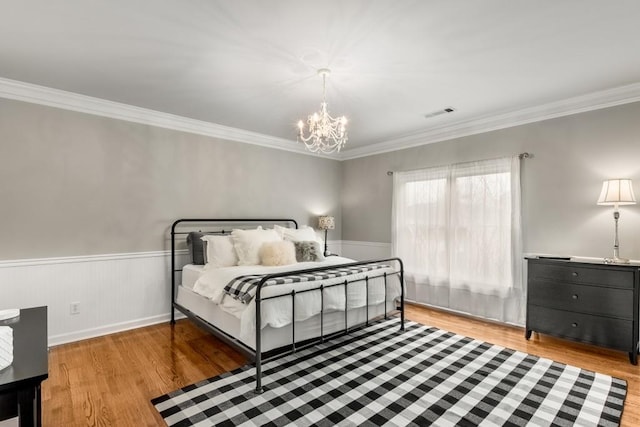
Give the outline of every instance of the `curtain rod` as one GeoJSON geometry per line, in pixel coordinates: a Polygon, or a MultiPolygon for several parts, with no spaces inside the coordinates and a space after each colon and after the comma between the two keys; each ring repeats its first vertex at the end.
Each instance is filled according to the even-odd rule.
{"type": "MultiPolygon", "coordinates": [[[[526,159],[533,158],[533,154],[532,154],[528,152],[524,152],[522,153],[521,153],[517,156],[521,159],[526,159]]],[[[392,171],[388,171],[385,173],[389,176],[392,176],[394,172],[392,171]]]]}

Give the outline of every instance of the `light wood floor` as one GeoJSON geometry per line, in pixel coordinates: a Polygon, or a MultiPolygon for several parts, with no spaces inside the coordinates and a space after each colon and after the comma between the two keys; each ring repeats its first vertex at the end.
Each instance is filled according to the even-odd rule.
{"type": "MultiPolygon", "coordinates": [[[[49,360],[49,379],[43,383],[43,426],[161,426],[165,424],[150,403],[150,399],[198,381],[238,367],[245,363],[243,356],[186,320],[180,320],[173,329],[167,323],[51,348],[49,360]]],[[[622,421],[623,426],[640,426],[640,368],[630,364],[626,353],[601,349],[535,334],[530,341],[525,341],[523,329],[484,322],[416,306],[407,306],[408,319],[496,344],[626,379],[628,383],[628,394],[622,421]]]]}

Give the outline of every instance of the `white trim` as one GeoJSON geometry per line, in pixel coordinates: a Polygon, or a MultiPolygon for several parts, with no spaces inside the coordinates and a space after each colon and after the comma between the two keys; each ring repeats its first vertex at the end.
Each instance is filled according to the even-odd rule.
{"type": "Polygon", "coordinates": [[[304,146],[294,141],[171,114],[46,87],[4,78],[0,78],[0,97],[137,123],[255,145],[341,161],[399,150],[525,124],[640,101],[640,83],[633,84],[591,93],[545,104],[442,126],[380,143],[345,150],[335,155],[326,155],[307,151],[304,146]]]}
{"type": "MultiPolygon", "coordinates": [[[[68,343],[125,331],[144,327],[170,321],[170,313],[144,318],[88,329],[55,335],[48,337],[48,344],[50,347],[68,343]]],[[[175,319],[181,319],[187,317],[178,311],[176,311],[175,319]]]]}
{"type": "Polygon", "coordinates": [[[339,160],[346,160],[390,152],[453,139],[531,123],[630,103],[640,101],[640,82],[628,85],[596,92],[567,99],[505,113],[473,119],[465,122],[454,123],[384,142],[356,148],[343,151],[339,160]]]}
{"type": "Polygon", "coordinates": [[[377,242],[359,241],[341,240],[341,245],[357,246],[378,247],[384,248],[388,248],[392,245],[389,243],[377,242]]]}
{"type": "MultiPolygon", "coordinates": [[[[171,255],[171,251],[159,251],[141,252],[129,253],[103,254],[82,256],[62,257],[27,259],[0,261],[0,268],[21,267],[28,267],[42,265],[60,264],[85,262],[106,261],[131,259],[140,258],[167,257],[171,255]]],[[[175,250],[177,255],[183,255],[188,254],[188,249],[175,250]]]]}
{"type": "Polygon", "coordinates": [[[116,102],[70,92],[4,78],[0,78],[0,97],[95,115],[185,132],[233,141],[245,143],[308,155],[335,159],[334,156],[312,153],[305,149],[304,145],[294,141],[212,123],[116,102]]]}
{"type": "Polygon", "coordinates": [[[518,328],[524,328],[526,325],[516,323],[506,322],[495,319],[487,318],[477,315],[475,315],[461,311],[421,302],[416,301],[405,298],[405,303],[411,305],[419,306],[428,308],[433,310],[455,315],[466,318],[502,326],[506,326],[518,328]]]}
{"type": "MultiPolygon", "coordinates": [[[[164,251],[154,251],[126,253],[86,255],[80,256],[58,257],[10,260],[0,260],[0,268],[27,267],[44,265],[102,261],[123,260],[141,258],[166,257],[170,257],[172,251],[166,250],[164,251]]],[[[366,246],[389,247],[390,243],[367,242],[357,241],[327,240],[328,246],[340,247],[344,244],[366,246]]],[[[190,252],[186,249],[176,249],[176,255],[186,255],[190,252]]]]}

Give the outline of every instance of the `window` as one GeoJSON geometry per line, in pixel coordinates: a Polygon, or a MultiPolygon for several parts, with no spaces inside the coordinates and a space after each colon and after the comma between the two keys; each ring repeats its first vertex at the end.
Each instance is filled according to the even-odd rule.
{"type": "MultiPolygon", "coordinates": [[[[395,255],[403,259],[405,265],[409,299],[503,320],[503,311],[513,312],[513,308],[472,307],[484,299],[489,304],[508,304],[509,299],[516,298],[516,312],[520,306],[521,291],[519,159],[515,157],[461,164],[394,174],[393,245],[395,255]]],[[[511,322],[519,322],[522,316],[520,312],[511,322]]]]}

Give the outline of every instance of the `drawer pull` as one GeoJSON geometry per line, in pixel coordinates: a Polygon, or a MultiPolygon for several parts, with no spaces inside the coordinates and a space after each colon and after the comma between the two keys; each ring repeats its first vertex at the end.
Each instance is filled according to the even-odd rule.
{"type": "Polygon", "coordinates": [[[578,298],[578,296],[579,295],[576,294],[572,295],[572,299],[575,300],[579,299],[578,298]]]}
{"type": "Polygon", "coordinates": [[[572,272],[572,276],[574,277],[578,277],[578,273],[576,272],[572,272]]]}
{"type": "Polygon", "coordinates": [[[574,322],[574,323],[571,324],[572,327],[575,328],[579,325],[578,324],[574,322]]]}

